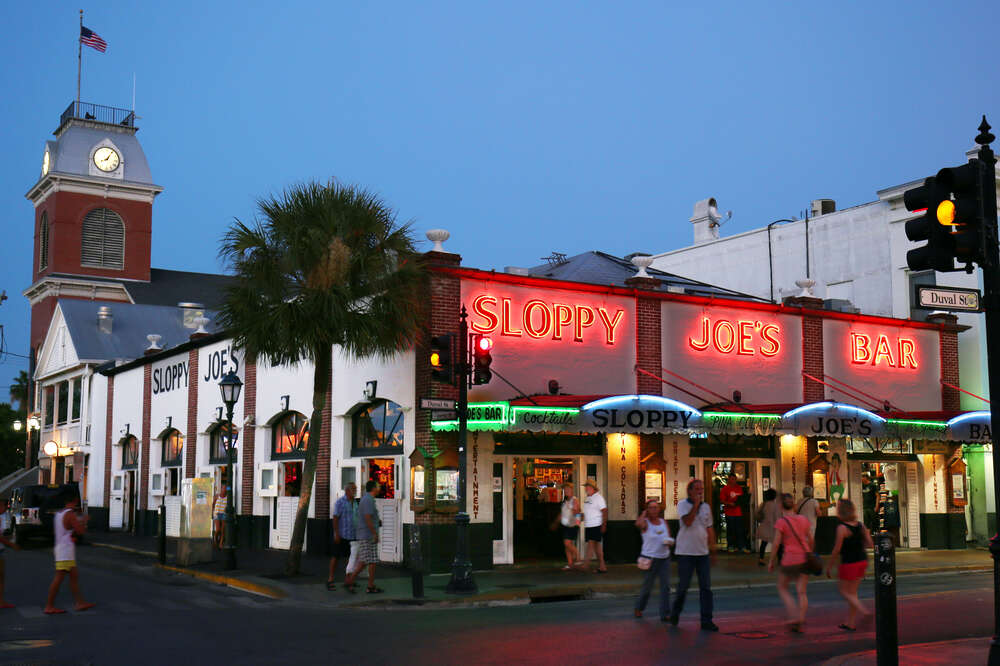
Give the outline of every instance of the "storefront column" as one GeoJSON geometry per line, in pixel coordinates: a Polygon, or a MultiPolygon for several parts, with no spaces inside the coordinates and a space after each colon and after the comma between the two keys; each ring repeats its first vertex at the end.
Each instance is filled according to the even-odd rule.
{"type": "Polygon", "coordinates": [[[143,536],[155,534],[156,520],[146,520],[151,515],[156,515],[148,511],[149,477],[150,472],[151,402],[151,383],[152,367],[151,363],[144,363],[143,370],[142,425],[141,430],[140,457],[138,515],[136,533],[143,536]]]}
{"type": "Polygon", "coordinates": [[[187,407],[187,421],[184,454],[184,478],[194,478],[196,473],[196,466],[198,442],[198,432],[197,421],[198,411],[199,367],[199,348],[190,349],[188,359],[189,375],[193,380],[188,382],[187,407]]]}
{"type": "MultiPolygon", "coordinates": [[[[662,323],[661,300],[644,298],[640,294],[636,299],[636,364],[641,369],[658,376],[662,374],[663,361],[661,347],[661,327],[662,323]]],[[[637,372],[637,393],[651,395],[663,395],[662,383],[654,377],[637,372]]],[[[625,284],[638,290],[656,290],[662,281],[652,278],[632,277],[626,280],[625,284]]]]}
{"type": "Polygon", "coordinates": [[[106,424],[105,427],[105,438],[103,496],[103,507],[106,513],[110,508],[110,502],[112,459],[112,454],[113,450],[112,443],[113,416],[114,398],[114,385],[115,375],[107,376],[106,424]]]}
{"type": "MultiPolygon", "coordinates": [[[[819,379],[823,379],[825,373],[824,358],[823,318],[817,316],[812,316],[807,314],[802,316],[802,338],[803,372],[819,379]]],[[[826,400],[825,387],[819,383],[803,376],[803,403],[812,403],[826,400]]],[[[807,296],[786,298],[783,304],[795,307],[814,310],[820,310],[824,307],[822,299],[807,296]]]]}
{"type": "MultiPolygon", "coordinates": [[[[961,330],[957,325],[957,316],[947,313],[934,313],[927,316],[927,321],[943,325],[939,332],[940,342],[939,347],[940,351],[941,381],[956,386],[960,385],[957,332],[961,330]]],[[[942,410],[949,411],[959,411],[961,407],[960,392],[942,383],[941,388],[941,396],[942,410]]]]}
{"type": "Polygon", "coordinates": [[[638,544],[634,523],[639,513],[638,479],[640,436],[632,434],[614,433],[608,435],[606,440],[607,462],[607,492],[604,496],[608,507],[608,522],[604,545],[605,557],[612,562],[621,562],[634,561],[638,554],[638,544]]]}

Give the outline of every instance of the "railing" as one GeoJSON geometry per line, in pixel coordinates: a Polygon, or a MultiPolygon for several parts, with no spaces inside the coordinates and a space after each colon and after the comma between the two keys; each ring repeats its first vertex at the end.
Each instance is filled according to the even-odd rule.
{"type": "Polygon", "coordinates": [[[130,110],[89,103],[73,101],[61,115],[60,127],[71,119],[80,119],[132,128],[135,128],[135,116],[134,111],[130,110]]]}

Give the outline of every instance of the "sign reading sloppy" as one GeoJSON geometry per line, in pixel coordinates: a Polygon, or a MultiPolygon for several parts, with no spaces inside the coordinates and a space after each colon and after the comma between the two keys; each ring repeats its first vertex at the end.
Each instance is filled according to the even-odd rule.
{"type": "Polygon", "coordinates": [[[538,299],[527,300],[520,309],[513,306],[511,298],[499,297],[489,294],[480,294],[473,299],[470,327],[473,332],[486,334],[497,332],[502,336],[560,340],[568,338],[575,342],[584,342],[585,335],[601,335],[604,342],[609,345],[616,344],[626,312],[620,308],[593,307],[588,305],[549,302],[538,299]],[[596,328],[592,333],[586,329],[596,328]]]}

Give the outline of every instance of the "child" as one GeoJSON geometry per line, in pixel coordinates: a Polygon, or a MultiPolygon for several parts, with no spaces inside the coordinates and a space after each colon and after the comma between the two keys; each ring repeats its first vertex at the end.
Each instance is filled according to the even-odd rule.
{"type": "Polygon", "coordinates": [[[10,547],[20,551],[20,546],[6,538],[5,533],[9,524],[9,517],[6,512],[8,507],[6,499],[0,499],[0,609],[14,608],[14,605],[5,601],[4,596],[4,574],[5,566],[3,556],[4,551],[6,547],[10,547]]]}
{"type": "Polygon", "coordinates": [[[64,614],[66,610],[55,607],[54,603],[62,581],[68,572],[70,579],[70,588],[76,603],[75,610],[82,611],[92,608],[97,604],[86,602],[80,593],[78,583],[78,571],[75,560],[75,536],[84,534],[88,518],[79,516],[77,512],[79,498],[75,490],[66,490],[64,497],[64,509],[54,515],[54,530],[55,538],[54,551],[56,572],[49,589],[47,602],[43,612],[47,614],[64,614]]]}

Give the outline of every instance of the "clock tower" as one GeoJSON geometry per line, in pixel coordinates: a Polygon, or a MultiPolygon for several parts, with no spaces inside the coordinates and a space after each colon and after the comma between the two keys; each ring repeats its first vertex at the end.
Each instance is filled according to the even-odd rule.
{"type": "Polygon", "coordinates": [[[32,284],[24,293],[31,303],[30,341],[33,372],[35,355],[43,342],[58,298],[131,302],[126,283],[150,281],[150,255],[153,200],[163,189],[152,181],[148,163],[137,137],[134,111],[73,101],[61,116],[54,140],[45,142],[39,179],[25,195],[34,205],[34,242],[32,284]]]}

